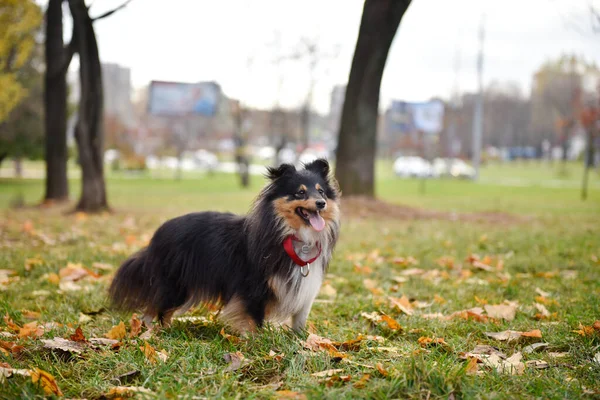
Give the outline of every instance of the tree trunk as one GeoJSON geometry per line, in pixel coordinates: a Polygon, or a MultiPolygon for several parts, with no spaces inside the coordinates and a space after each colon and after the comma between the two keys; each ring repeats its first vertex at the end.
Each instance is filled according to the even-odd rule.
{"type": "Polygon", "coordinates": [[[17,155],[14,159],[14,169],[15,177],[18,178],[22,178],[23,176],[23,170],[22,161],[22,157],[18,156],[17,155]]]}
{"type": "Polygon", "coordinates": [[[78,33],[77,44],[77,51],[79,55],[81,92],[75,136],[78,148],[82,173],[82,193],[75,210],[90,212],[96,212],[108,209],[104,177],[103,160],[104,141],[103,134],[103,99],[102,74],[97,43],[92,20],[89,15],[84,0],[69,0],[69,4],[75,29],[78,33]]]}
{"type": "Polygon", "coordinates": [[[44,202],[54,202],[67,200],[69,192],[67,176],[67,164],[68,156],[66,132],[67,128],[67,112],[66,55],[63,39],[62,0],[49,0],[46,16],[45,58],[46,64],[44,101],[45,115],[45,150],[46,172],[45,191],[44,202]]]}
{"type": "Polygon", "coordinates": [[[410,4],[410,0],[365,0],[360,28],[345,96],[336,155],[336,176],[345,195],[374,195],[374,168],[376,148],[376,139],[380,85],[389,50],[402,17],[410,4]]]}

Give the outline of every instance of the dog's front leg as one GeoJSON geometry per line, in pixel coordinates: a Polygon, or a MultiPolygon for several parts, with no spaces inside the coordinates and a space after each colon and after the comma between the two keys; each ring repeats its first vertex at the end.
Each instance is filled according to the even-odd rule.
{"type": "Polygon", "coordinates": [[[312,301],[303,307],[300,311],[292,316],[292,327],[294,331],[298,332],[302,331],[305,327],[307,319],[312,307],[312,301]]]}

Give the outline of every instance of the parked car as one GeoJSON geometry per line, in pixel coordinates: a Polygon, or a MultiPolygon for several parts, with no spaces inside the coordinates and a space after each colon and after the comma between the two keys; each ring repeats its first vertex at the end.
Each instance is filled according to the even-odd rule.
{"type": "Polygon", "coordinates": [[[423,178],[432,176],[432,168],[430,163],[426,160],[420,157],[414,156],[408,156],[406,157],[398,157],[395,161],[393,167],[394,172],[397,176],[404,177],[418,177],[423,178]]]}
{"type": "Polygon", "coordinates": [[[470,165],[460,159],[456,158],[450,159],[438,158],[433,161],[433,175],[437,177],[449,177],[460,178],[473,179],[475,176],[475,169],[470,165]]]}

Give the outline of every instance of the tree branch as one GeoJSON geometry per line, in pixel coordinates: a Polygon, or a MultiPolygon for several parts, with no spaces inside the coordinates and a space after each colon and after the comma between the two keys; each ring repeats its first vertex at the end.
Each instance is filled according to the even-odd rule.
{"type": "Polygon", "coordinates": [[[105,18],[122,9],[126,7],[132,0],[127,0],[122,4],[114,9],[109,11],[94,18],[92,18],[93,23],[94,22],[101,19],[105,18]]]}

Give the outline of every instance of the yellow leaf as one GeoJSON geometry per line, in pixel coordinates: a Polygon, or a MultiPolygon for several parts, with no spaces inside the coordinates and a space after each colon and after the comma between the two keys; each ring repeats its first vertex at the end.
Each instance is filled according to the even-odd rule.
{"type": "Polygon", "coordinates": [[[105,337],[110,339],[119,340],[123,339],[126,335],[126,329],[125,325],[123,321],[121,321],[118,325],[114,326],[104,335],[105,337]]]}
{"type": "Polygon", "coordinates": [[[33,384],[37,383],[41,386],[44,391],[45,395],[54,395],[61,396],[63,395],[55,380],[55,378],[50,374],[38,368],[31,371],[31,376],[33,384]]]}
{"type": "Polygon", "coordinates": [[[388,326],[391,330],[397,331],[401,331],[402,329],[401,325],[394,319],[384,314],[385,315],[381,315],[381,317],[382,321],[386,322],[388,326]]]}
{"type": "Polygon", "coordinates": [[[129,337],[132,338],[137,337],[141,332],[142,322],[137,318],[137,314],[134,313],[131,318],[130,323],[130,332],[129,337]]]}
{"type": "Polygon", "coordinates": [[[158,360],[158,356],[156,350],[145,341],[144,346],[140,346],[140,350],[143,352],[148,362],[152,364],[156,364],[158,360]]]}
{"type": "Polygon", "coordinates": [[[363,375],[359,381],[355,382],[353,386],[356,388],[363,388],[369,380],[370,378],[370,374],[363,374],[363,375]]]}

